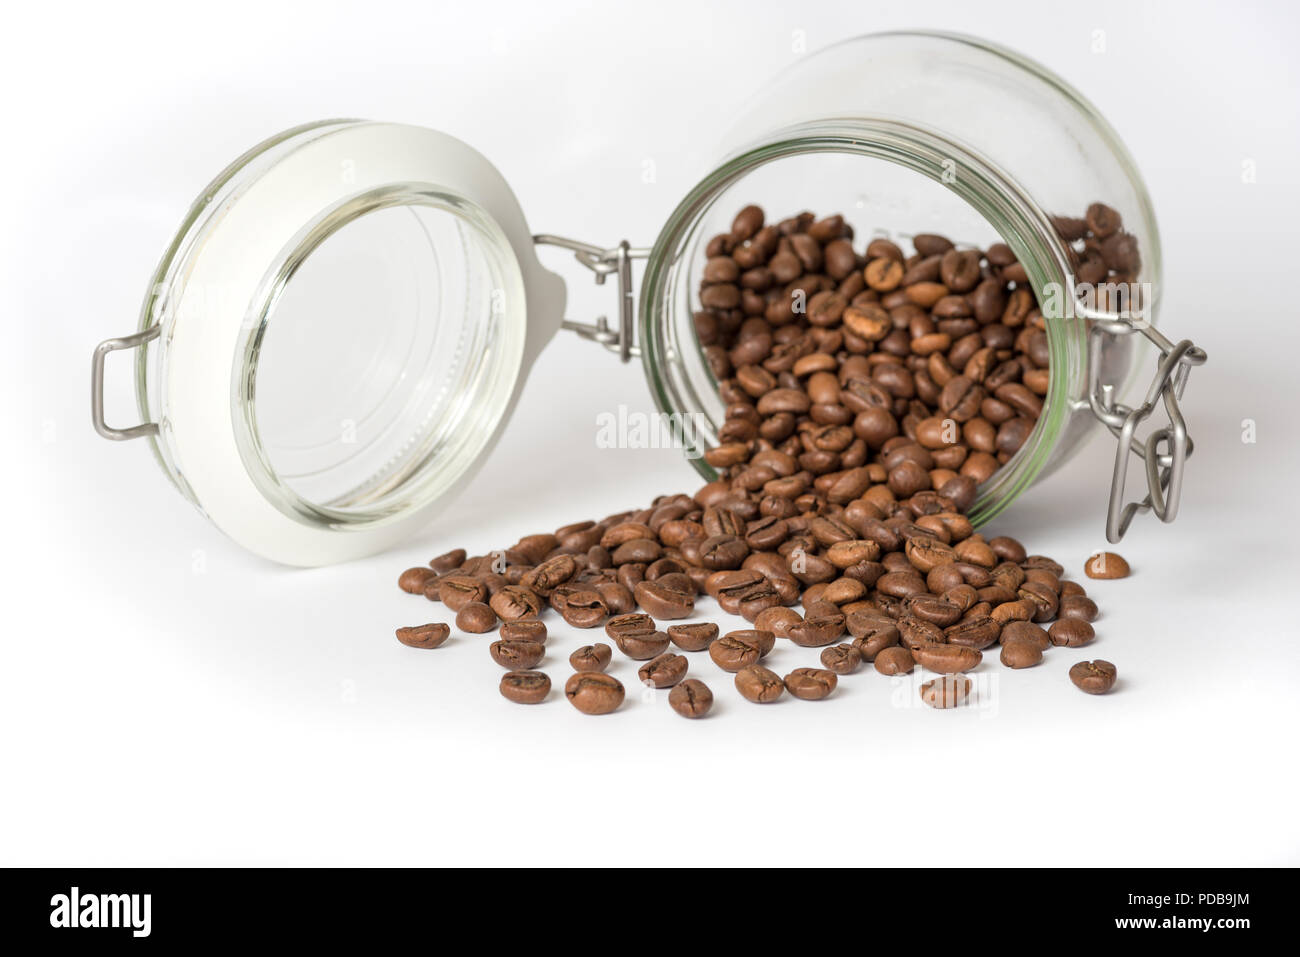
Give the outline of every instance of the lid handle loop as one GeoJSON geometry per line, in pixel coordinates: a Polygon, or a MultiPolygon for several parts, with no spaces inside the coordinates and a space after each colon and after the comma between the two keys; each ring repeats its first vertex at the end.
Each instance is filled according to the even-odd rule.
{"type": "Polygon", "coordinates": [[[159,424],[150,422],[123,429],[113,428],[106,423],[104,416],[104,373],[106,357],[110,352],[137,348],[158,337],[162,328],[156,324],[147,329],[125,337],[104,340],[95,348],[92,363],[91,400],[92,421],[96,432],[104,438],[116,441],[128,440],[146,436],[156,436],[159,432],[159,424]]]}

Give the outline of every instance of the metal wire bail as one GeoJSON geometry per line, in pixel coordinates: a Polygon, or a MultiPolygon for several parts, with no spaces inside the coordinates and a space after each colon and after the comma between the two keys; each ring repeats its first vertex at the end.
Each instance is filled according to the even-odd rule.
{"type": "Polygon", "coordinates": [[[1194,448],[1179,403],[1191,368],[1205,363],[1207,354],[1188,340],[1173,343],[1147,322],[1111,317],[1093,319],[1089,335],[1089,401],[1092,411],[1118,439],[1107,514],[1106,535],[1111,544],[1120,541],[1137,513],[1151,511],[1166,524],[1177,517],[1181,495],[1184,465],[1194,448]],[[1114,384],[1101,382],[1102,354],[1106,336],[1141,333],[1161,351],[1155,375],[1140,406],[1133,409],[1114,400],[1114,384]],[[1125,503],[1125,487],[1130,458],[1135,455],[1144,461],[1148,491],[1144,499],[1125,503]],[[1143,442],[1137,439],[1137,427],[1152,415],[1158,401],[1162,401],[1170,423],[1152,432],[1143,442]]]}

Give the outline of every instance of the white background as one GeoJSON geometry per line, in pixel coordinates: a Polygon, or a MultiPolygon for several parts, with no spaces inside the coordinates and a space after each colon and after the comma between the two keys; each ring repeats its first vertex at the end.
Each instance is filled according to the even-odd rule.
{"type": "MultiPolygon", "coordinates": [[[[1247,864],[1300,862],[1300,817],[1295,814],[1300,637],[1296,625],[1296,407],[1297,17],[1284,3],[764,3],[262,3],[21,5],[7,12],[0,67],[7,107],[0,160],[6,422],[0,694],[0,862],[8,864],[330,863],[413,864],[1247,864]],[[1166,246],[1165,326],[1207,348],[1211,362],[1193,374],[1185,405],[1197,446],[1176,526],[1140,519],[1121,548],[1136,570],[1130,580],[1089,585],[1104,612],[1089,654],[1116,662],[1123,682],[1105,699],[1080,695],[1066,679],[1069,651],[1026,673],[981,666],[999,679],[996,713],[923,711],[871,670],[845,680],[832,700],[749,706],[703,656],[691,660],[720,698],[715,717],[690,723],[638,695],[629,661],[614,671],[634,690],[619,714],[585,719],[557,697],[531,710],[504,702],[482,638],[463,637],[426,654],[398,646],[392,627],[423,619],[430,607],[394,588],[397,572],[455,544],[480,552],[568,521],[601,516],[698,483],[679,453],[599,451],[593,440],[598,411],[652,406],[640,370],[568,336],[545,352],[499,451],[450,519],[397,553],[344,567],[305,572],[270,566],[233,547],[167,485],[143,443],[112,445],[91,432],[86,397],[91,351],[98,339],[130,332],[152,267],[195,192],[241,150],[279,129],[319,117],[358,116],[423,123],[467,139],[496,162],[516,189],[534,228],[606,243],[650,241],[677,200],[707,169],[726,117],[794,54],[795,30],[813,49],[860,32],[921,25],[988,35],[1049,64],[1093,100],[1127,140],[1153,192],[1166,246]],[[1245,418],[1257,422],[1258,443],[1241,442],[1245,418]],[[643,160],[654,160],[658,182],[642,183],[643,160]]],[[[1076,574],[1101,537],[1111,444],[1100,436],[1072,466],[1028,494],[996,527],[1063,561],[1076,574]]],[[[110,365],[110,416],[132,418],[126,362],[110,365]]],[[[561,685],[577,637],[554,625],[549,670],[561,685]]],[[[773,668],[815,663],[815,652],[783,647],[773,668]]],[[[573,316],[586,319],[603,300],[577,295],[573,316]]]]}

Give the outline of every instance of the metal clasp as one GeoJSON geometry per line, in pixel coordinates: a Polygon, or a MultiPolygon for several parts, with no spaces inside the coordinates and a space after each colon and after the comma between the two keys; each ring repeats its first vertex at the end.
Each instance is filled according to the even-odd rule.
{"type": "Polygon", "coordinates": [[[535,244],[556,246],[572,251],[578,261],[592,271],[597,285],[604,285],[606,277],[612,274],[617,275],[618,295],[618,327],[612,328],[606,315],[599,316],[594,325],[565,319],[562,323],[562,328],[575,332],[582,337],[599,343],[619,355],[623,363],[640,354],[635,338],[632,260],[649,258],[649,248],[634,248],[625,240],[613,248],[604,248],[548,234],[533,236],[535,244]]]}
{"type": "Polygon", "coordinates": [[[92,362],[92,379],[91,386],[92,420],[95,430],[106,439],[118,441],[157,435],[159,431],[159,424],[150,422],[123,429],[111,428],[104,419],[104,377],[105,361],[108,354],[114,351],[133,349],[145,344],[159,336],[162,327],[156,324],[145,330],[126,337],[109,339],[102,342],[95,349],[92,362]]]}
{"type": "Polygon", "coordinates": [[[1162,521],[1169,524],[1178,515],[1184,466],[1194,447],[1179,405],[1191,368],[1205,363],[1207,354],[1187,339],[1174,344],[1145,320],[1111,316],[1093,318],[1089,336],[1089,404],[1094,414],[1118,439],[1107,514],[1106,535],[1111,544],[1120,541],[1133,519],[1139,512],[1152,511],[1162,521]],[[1156,372],[1141,405],[1133,409],[1115,401],[1113,383],[1101,382],[1106,336],[1125,335],[1140,331],[1161,353],[1156,372]],[[1133,454],[1145,461],[1148,492],[1143,500],[1124,503],[1127,468],[1133,454]],[[1153,413],[1158,400],[1162,400],[1170,423],[1152,432],[1143,442],[1136,437],[1136,428],[1153,413]]]}

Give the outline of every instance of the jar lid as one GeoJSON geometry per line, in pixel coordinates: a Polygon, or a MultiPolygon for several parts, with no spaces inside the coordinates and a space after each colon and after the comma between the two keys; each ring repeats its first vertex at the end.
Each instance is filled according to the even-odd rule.
{"type": "Polygon", "coordinates": [[[496,442],[535,357],[561,324],[565,300],[563,280],[540,266],[522,210],[502,176],[484,157],[452,136],[415,126],[357,121],[333,121],[290,130],[245,154],[215,180],[195,204],[155,275],[137,335],[104,343],[96,353],[96,426],[110,439],[151,435],[160,460],[177,485],[228,535],[257,554],[297,566],[345,561],[385,549],[425,524],[468,482],[496,442]],[[102,422],[102,372],[107,352],[141,344],[136,393],[146,425],[118,431],[102,422]]]}

